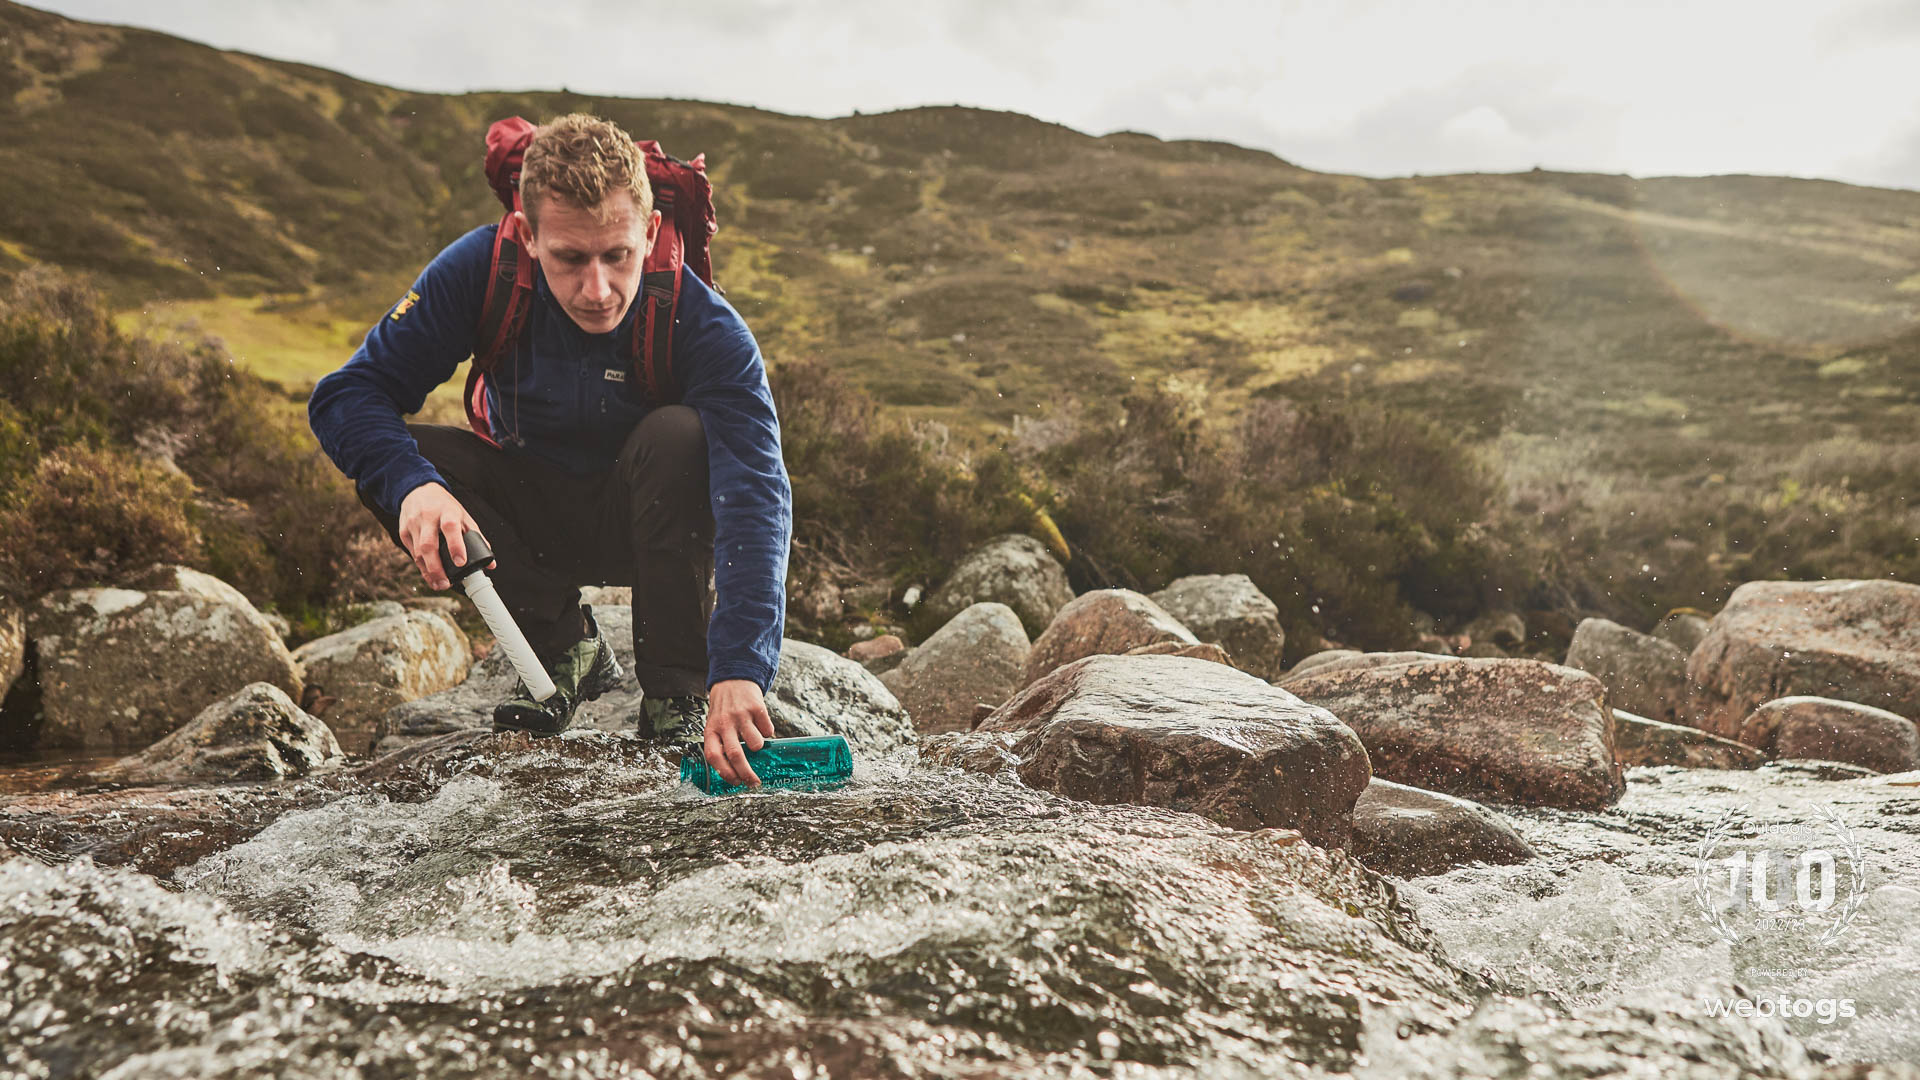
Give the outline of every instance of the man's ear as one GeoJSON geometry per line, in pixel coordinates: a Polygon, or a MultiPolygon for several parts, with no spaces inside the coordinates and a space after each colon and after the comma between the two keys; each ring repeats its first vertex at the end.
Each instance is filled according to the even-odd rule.
{"type": "Polygon", "coordinates": [[[657,209],[651,213],[646,233],[645,246],[645,253],[650,254],[657,241],[662,221],[661,213],[657,209]]]}
{"type": "Polygon", "coordinates": [[[533,248],[534,233],[531,223],[523,210],[515,210],[512,214],[512,227],[519,242],[531,252],[533,248]]]}

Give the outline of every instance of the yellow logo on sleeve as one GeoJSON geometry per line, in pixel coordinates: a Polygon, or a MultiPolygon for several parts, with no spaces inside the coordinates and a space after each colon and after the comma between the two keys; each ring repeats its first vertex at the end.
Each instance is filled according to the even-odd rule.
{"type": "Polygon", "coordinates": [[[389,317],[391,320],[398,321],[421,299],[417,291],[409,290],[405,296],[397,303],[389,317]]]}

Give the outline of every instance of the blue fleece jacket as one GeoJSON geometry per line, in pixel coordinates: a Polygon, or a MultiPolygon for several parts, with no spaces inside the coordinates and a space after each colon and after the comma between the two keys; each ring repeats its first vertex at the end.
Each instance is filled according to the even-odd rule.
{"type": "MultiPolygon", "coordinates": [[[[766,691],[775,672],[784,628],[784,586],[792,524],[791,487],[782,459],[778,424],[757,343],[738,313],[690,270],[684,270],[673,336],[673,370],[682,388],[681,402],[699,411],[709,452],[709,484],[715,521],[715,605],[708,631],[709,683],[748,678],[766,691]]],[[[404,497],[422,483],[446,481],[420,453],[401,416],[419,411],[430,391],[451,378],[472,353],[497,224],[478,227],[447,247],[421,272],[408,295],[377,322],[347,364],[317,382],[309,402],[309,423],[326,453],[342,471],[396,517],[404,497]]],[[[487,383],[491,434],[509,453],[529,453],[577,475],[608,471],[633,427],[649,410],[638,402],[623,344],[641,310],[635,302],[620,327],[603,335],[583,332],[553,298],[543,274],[536,273],[535,298],[515,355],[506,356],[487,383]]]]}

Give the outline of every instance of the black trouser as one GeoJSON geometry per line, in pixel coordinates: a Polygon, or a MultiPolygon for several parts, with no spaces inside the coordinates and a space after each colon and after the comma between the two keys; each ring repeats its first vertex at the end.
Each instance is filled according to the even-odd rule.
{"type": "MultiPolygon", "coordinates": [[[[548,664],[587,634],[577,598],[580,585],[630,585],[633,589],[633,633],[637,680],[647,697],[707,694],[706,630],[712,609],[713,520],[709,498],[706,442],[698,413],[683,405],[652,410],[632,431],[611,471],[587,476],[574,475],[526,453],[501,451],[464,428],[409,423],[422,454],[446,479],[451,493],[473,517],[495,553],[498,565],[488,575],[537,655],[548,664]]],[[[398,522],[360,491],[360,497],[398,545],[398,522]]]]}

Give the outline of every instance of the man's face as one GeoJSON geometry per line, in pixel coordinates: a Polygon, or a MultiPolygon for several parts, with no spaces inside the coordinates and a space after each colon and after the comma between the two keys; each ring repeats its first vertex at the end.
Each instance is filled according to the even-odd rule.
{"type": "Polygon", "coordinates": [[[524,214],[516,211],[515,222],[522,240],[543,269],[551,289],[565,311],[584,332],[605,333],[616,329],[640,289],[643,262],[656,239],[661,219],[657,210],[645,222],[639,218],[630,192],[623,190],[611,194],[603,205],[605,218],[556,198],[548,198],[538,205],[539,228],[535,231],[524,214]]]}

